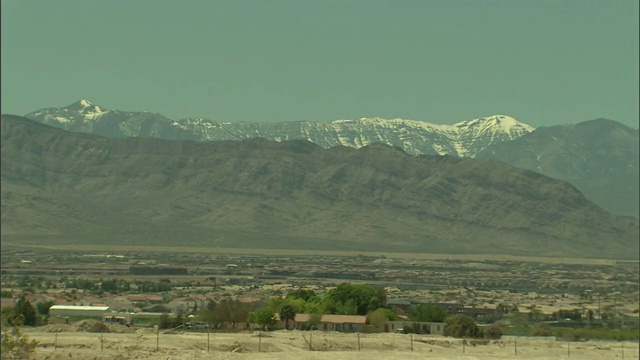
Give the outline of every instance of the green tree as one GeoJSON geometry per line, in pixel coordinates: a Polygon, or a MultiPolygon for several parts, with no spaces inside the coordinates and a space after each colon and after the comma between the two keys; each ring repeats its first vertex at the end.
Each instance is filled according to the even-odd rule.
{"type": "Polygon", "coordinates": [[[425,325],[416,322],[415,323],[409,324],[405,324],[404,328],[403,329],[403,333],[407,334],[411,333],[420,334],[429,334],[430,332],[427,326],[423,326],[425,325]]]}
{"type": "Polygon", "coordinates": [[[276,296],[268,299],[266,303],[265,307],[275,312],[278,312],[280,308],[286,304],[286,303],[285,299],[281,296],[276,296]]]}
{"type": "Polygon", "coordinates": [[[384,289],[377,289],[364,284],[355,284],[343,283],[328,292],[325,299],[326,310],[331,313],[345,314],[350,315],[365,315],[371,311],[381,307],[385,307],[386,303],[386,297],[384,289]]]}
{"type": "Polygon", "coordinates": [[[299,313],[316,314],[321,314],[325,313],[325,305],[322,299],[318,298],[317,301],[305,302],[303,310],[299,313]]]}
{"type": "Polygon", "coordinates": [[[322,319],[322,314],[318,313],[311,313],[310,315],[308,325],[309,323],[309,330],[314,330],[318,329],[322,319]]]}
{"type": "Polygon", "coordinates": [[[14,308],[12,307],[2,307],[0,310],[0,317],[2,320],[2,325],[5,326],[9,326],[12,324],[11,321],[15,316],[13,312],[14,308]]]}
{"type": "Polygon", "coordinates": [[[33,354],[38,343],[34,340],[29,340],[29,338],[21,332],[20,327],[22,324],[22,316],[20,315],[14,317],[12,321],[13,323],[10,330],[3,328],[1,338],[1,354],[2,359],[30,359],[33,354]]]}
{"type": "Polygon", "coordinates": [[[327,309],[331,309],[330,312],[334,314],[345,315],[350,315],[359,314],[358,309],[358,305],[355,299],[348,299],[343,302],[334,303],[331,299],[327,299],[327,309]]]}
{"type": "Polygon", "coordinates": [[[21,316],[21,325],[23,324],[29,326],[35,326],[37,321],[36,310],[32,303],[28,300],[24,294],[17,299],[13,309],[14,319],[21,316]]]}
{"type": "Polygon", "coordinates": [[[286,298],[285,301],[282,306],[288,305],[293,307],[296,313],[304,313],[306,308],[308,307],[308,304],[312,304],[313,303],[309,303],[302,299],[296,298],[286,298]]]}
{"type": "Polygon", "coordinates": [[[18,286],[22,288],[31,288],[38,289],[42,287],[42,283],[44,279],[41,277],[30,276],[26,276],[19,280],[18,281],[18,286]]]}
{"type": "Polygon", "coordinates": [[[199,316],[200,320],[208,323],[213,325],[217,327],[221,321],[217,318],[217,315],[215,310],[217,305],[217,302],[213,301],[211,301],[207,304],[206,308],[200,310],[199,312],[199,316]]]}
{"type": "Polygon", "coordinates": [[[444,322],[448,315],[448,313],[442,309],[438,307],[426,304],[420,304],[410,310],[409,314],[409,318],[413,321],[418,322],[444,322]]]}
{"type": "Polygon", "coordinates": [[[472,318],[464,315],[454,315],[447,318],[444,330],[444,336],[450,336],[460,338],[475,338],[482,337],[482,333],[472,318]]]}
{"type": "Polygon", "coordinates": [[[112,293],[112,294],[116,292],[117,290],[117,280],[113,279],[111,280],[105,280],[101,281],[100,285],[100,289],[106,292],[112,293]]]}
{"type": "Polygon", "coordinates": [[[248,320],[250,323],[257,324],[262,326],[263,330],[266,330],[268,326],[274,325],[276,323],[275,314],[274,312],[266,308],[264,308],[255,311],[249,314],[248,320]]]}
{"type": "Polygon", "coordinates": [[[179,310],[176,314],[175,318],[173,319],[171,327],[176,327],[180,326],[184,324],[184,314],[182,310],[179,310]]]}
{"type": "Polygon", "coordinates": [[[371,325],[375,326],[386,322],[387,321],[392,321],[396,318],[395,314],[392,310],[384,308],[378,308],[370,313],[367,318],[367,322],[371,325]]]}
{"type": "Polygon", "coordinates": [[[228,298],[225,298],[216,303],[211,301],[204,312],[199,313],[205,321],[219,325],[226,322],[231,324],[234,328],[239,323],[246,322],[250,311],[250,309],[248,305],[239,301],[228,298]]]}
{"type": "Polygon", "coordinates": [[[158,328],[161,329],[167,329],[171,328],[173,324],[168,314],[167,313],[163,313],[159,318],[158,328]]]}
{"type": "Polygon", "coordinates": [[[73,288],[87,290],[91,290],[96,289],[96,284],[93,280],[85,279],[75,279],[67,283],[67,287],[69,288],[73,288]]]}
{"type": "Polygon", "coordinates": [[[541,323],[533,326],[531,330],[531,336],[552,336],[553,332],[550,325],[546,323],[541,323]]]}
{"type": "Polygon", "coordinates": [[[553,313],[553,315],[558,321],[562,321],[566,319],[568,319],[574,321],[581,321],[582,319],[582,313],[581,309],[577,309],[567,310],[562,309],[557,311],[553,313]]]}
{"type": "Polygon", "coordinates": [[[42,302],[36,304],[37,312],[40,314],[44,316],[48,316],[49,314],[49,310],[51,306],[55,305],[55,301],[51,300],[42,302]]]}
{"type": "Polygon", "coordinates": [[[490,339],[499,339],[504,333],[504,329],[498,324],[492,324],[488,326],[487,326],[484,331],[484,337],[490,339]]]}
{"type": "Polygon", "coordinates": [[[534,309],[531,309],[527,316],[527,318],[530,323],[534,323],[539,321],[544,320],[545,316],[543,312],[541,310],[533,308],[534,309]]]}
{"type": "Polygon", "coordinates": [[[318,297],[314,291],[313,290],[301,289],[297,289],[287,294],[287,298],[295,298],[304,300],[306,302],[312,301],[318,297]]]}
{"type": "Polygon", "coordinates": [[[280,310],[279,314],[280,320],[284,320],[285,322],[285,328],[289,330],[288,324],[290,320],[294,320],[296,315],[296,309],[291,305],[284,305],[280,310]]]}

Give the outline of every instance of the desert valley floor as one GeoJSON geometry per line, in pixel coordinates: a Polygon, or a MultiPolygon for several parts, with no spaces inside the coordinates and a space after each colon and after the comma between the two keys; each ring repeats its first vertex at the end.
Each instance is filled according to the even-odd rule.
{"type": "Polygon", "coordinates": [[[36,352],[36,359],[190,359],[336,359],[387,359],[540,359],[638,359],[638,342],[589,341],[585,342],[570,342],[540,338],[510,338],[499,340],[469,340],[463,347],[463,340],[429,335],[387,334],[359,334],[353,333],[290,331],[230,333],[190,333],[181,332],[157,335],[152,329],[128,329],[124,332],[96,333],[75,331],[72,325],[51,325],[27,331],[28,336],[40,342],[36,352]],[[360,350],[358,350],[358,335],[360,339],[360,350]],[[307,344],[311,339],[312,350],[307,344]],[[209,336],[209,348],[207,352],[207,340],[209,336]]]}

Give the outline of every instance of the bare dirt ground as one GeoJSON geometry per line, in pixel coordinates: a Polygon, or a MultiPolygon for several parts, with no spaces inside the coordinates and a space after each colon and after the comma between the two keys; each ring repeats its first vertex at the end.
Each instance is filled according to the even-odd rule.
{"type": "Polygon", "coordinates": [[[53,325],[25,330],[26,335],[39,342],[35,359],[91,359],[95,360],[120,359],[268,359],[278,360],[299,359],[363,360],[380,359],[541,359],[639,359],[639,344],[635,342],[615,342],[599,341],[577,342],[556,341],[549,339],[520,338],[516,340],[469,340],[463,346],[463,340],[429,335],[413,335],[382,333],[370,334],[292,331],[226,333],[186,332],[162,333],[158,334],[151,328],[130,329],[123,326],[110,326],[104,328],[94,324],[53,325]]]}

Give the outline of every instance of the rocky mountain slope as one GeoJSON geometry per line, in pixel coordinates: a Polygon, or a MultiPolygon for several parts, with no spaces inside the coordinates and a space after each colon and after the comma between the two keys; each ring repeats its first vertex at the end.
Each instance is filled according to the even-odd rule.
{"type": "Polygon", "coordinates": [[[640,199],[639,186],[640,182],[639,171],[639,131],[605,118],[580,123],[575,125],[544,127],[513,141],[490,145],[476,157],[480,159],[503,161],[512,165],[533,170],[551,177],[564,180],[573,184],[588,198],[607,210],[615,213],[638,216],[640,199]]]}
{"type": "Polygon", "coordinates": [[[272,142],[262,139],[216,142],[173,141],[136,138],[112,139],[64,131],[16,116],[3,116],[1,146],[2,240],[37,241],[159,245],[224,246],[263,248],[286,248],[455,253],[489,253],[521,255],[638,258],[638,219],[612,216],[589,201],[570,184],[502,163],[443,156],[410,156],[397,148],[375,144],[356,149],[341,146],[327,149],[305,141],[272,142]]]}
{"type": "Polygon", "coordinates": [[[116,110],[107,110],[86,100],[81,100],[64,108],[47,108],[26,115],[28,118],[71,131],[90,133],[113,138],[132,137],[154,137],[172,140],[218,141],[223,140],[239,140],[258,137],[278,141],[299,139],[307,140],[326,148],[341,145],[357,148],[379,142],[399,147],[409,154],[447,154],[468,157],[472,157],[491,144],[512,140],[534,130],[531,126],[519,122],[508,116],[500,115],[460,122],[453,125],[438,125],[420,121],[399,119],[365,118],[358,120],[338,120],[328,123],[314,122],[260,123],[223,123],[202,118],[192,118],[172,120],[161,115],[144,112],[127,112],[116,110]]]}
{"type": "Polygon", "coordinates": [[[420,121],[399,119],[363,118],[359,120],[338,120],[328,123],[314,122],[264,123],[223,123],[201,118],[192,118],[173,120],[160,115],[147,112],[129,112],[105,109],[86,100],[81,100],[64,108],[49,108],[30,113],[26,117],[54,126],[72,131],[90,133],[113,138],[134,137],[151,137],[174,140],[215,141],[224,140],[240,140],[259,137],[277,141],[297,139],[307,140],[327,149],[339,145],[358,148],[377,142],[399,147],[409,154],[449,155],[502,161],[572,183],[591,200],[607,210],[617,214],[638,216],[638,132],[611,120],[599,120],[594,123],[607,123],[608,125],[594,125],[558,126],[540,129],[539,131],[508,116],[500,115],[460,122],[453,125],[438,125],[420,121]]]}

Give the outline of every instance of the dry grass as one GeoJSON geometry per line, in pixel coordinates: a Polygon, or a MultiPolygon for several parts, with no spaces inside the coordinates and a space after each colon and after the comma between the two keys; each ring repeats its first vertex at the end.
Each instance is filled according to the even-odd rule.
{"type": "Polygon", "coordinates": [[[210,333],[208,346],[206,333],[181,333],[156,335],[152,329],[139,329],[133,334],[109,333],[105,334],[85,333],[45,333],[35,329],[27,334],[41,343],[36,353],[38,359],[233,359],[368,359],[506,359],[516,358],[525,359],[563,359],[568,357],[578,359],[611,359],[622,358],[622,353],[628,359],[638,358],[638,343],[594,342],[570,343],[561,341],[526,339],[489,341],[485,344],[474,344],[468,341],[463,347],[462,340],[442,337],[394,334],[360,334],[360,350],[358,346],[358,333],[280,331],[265,333],[261,336],[256,333],[210,333]],[[307,341],[311,336],[312,350],[309,349],[307,341]]]}
{"type": "Polygon", "coordinates": [[[3,241],[2,248],[21,247],[27,247],[37,249],[106,252],[160,252],[183,253],[218,254],[245,255],[290,256],[338,256],[351,257],[360,255],[378,257],[383,256],[389,258],[404,259],[442,260],[447,259],[456,260],[533,262],[555,264],[615,265],[617,260],[607,259],[583,258],[543,257],[519,256],[491,254],[450,254],[416,253],[384,252],[314,250],[280,249],[239,248],[219,247],[161,246],[107,245],[85,245],[81,244],[69,245],[25,245],[8,241],[3,241]]]}

